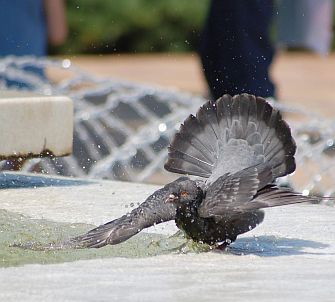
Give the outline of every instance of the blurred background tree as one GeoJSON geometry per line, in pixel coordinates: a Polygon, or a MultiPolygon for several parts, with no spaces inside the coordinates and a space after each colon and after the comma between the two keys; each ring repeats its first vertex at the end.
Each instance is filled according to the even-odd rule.
{"type": "Polygon", "coordinates": [[[197,47],[197,43],[202,25],[208,9],[209,0],[170,0],[166,1],[148,0],[115,0],[111,1],[105,0],[67,0],[67,18],[69,26],[69,36],[67,42],[61,47],[49,49],[51,54],[74,54],[79,53],[100,54],[126,52],[157,52],[168,51],[181,52],[193,50],[197,47]]]}
{"type": "MultiPolygon", "coordinates": [[[[94,54],[154,52],[178,52],[193,51],[197,49],[201,29],[208,10],[209,0],[110,0],[67,0],[67,18],[69,26],[69,36],[65,44],[60,47],[53,47],[49,49],[49,54],[94,54]]],[[[333,50],[335,47],[335,39],[333,39],[333,50]]]]}

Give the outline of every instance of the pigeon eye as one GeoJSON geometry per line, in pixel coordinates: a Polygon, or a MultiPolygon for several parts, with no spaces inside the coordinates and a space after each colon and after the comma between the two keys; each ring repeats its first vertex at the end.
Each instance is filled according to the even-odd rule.
{"type": "Polygon", "coordinates": [[[188,192],[184,191],[183,190],[180,194],[181,197],[185,197],[188,196],[188,192]]]}

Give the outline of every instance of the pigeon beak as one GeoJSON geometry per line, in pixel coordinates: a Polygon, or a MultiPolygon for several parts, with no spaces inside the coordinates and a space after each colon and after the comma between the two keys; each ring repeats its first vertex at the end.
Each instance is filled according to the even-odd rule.
{"type": "Polygon", "coordinates": [[[178,196],[177,196],[173,194],[169,194],[168,198],[165,200],[165,203],[172,203],[176,201],[177,199],[178,201],[178,196]]]}

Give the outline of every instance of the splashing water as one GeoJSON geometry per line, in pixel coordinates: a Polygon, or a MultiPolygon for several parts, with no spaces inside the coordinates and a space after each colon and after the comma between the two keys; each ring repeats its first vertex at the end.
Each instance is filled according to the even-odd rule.
{"type": "Polygon", "coordinates": [[[167,254],[167,253],[194,252],[201,252],[210,250],[207,245],[192,244],[187,244],[186,239],[180,235],[168,237],[166,235],[147,233],[140,233],[123,243],[98,249],[51,248],[54,246],[60,246],[60,243],[65,241],[72,237],[92,229],[93,225],[81,224],[75,224],[54,222],[43,219],[32,219],[26,216],[0,209],[0,267],[5,267],[36,263],[42,264],[67,262],[86,259],[120,257],[139,258],[167,254]]]}
{"type": "MultiPolygon", "coordinates": [[[[75,113],[74,148],[72,155],[64,158],[42,159],[34,159],[27,161],[23,168],[24,171],[82,177],[129,180],[129,181],[163,183],[169,180],[162,170],[167,156],[167,147],[171,138],[183,120],[191,113],[195,113],[200,105],[207,100],[202,97],[176,91],[155,88],[143,85],[95,77],[84,72],[72,65],[69,59],[61,60],[39,59],[32,57],[6,57],[0,61],[0,88],[9,88],[8,80],[25,83],[20,87],[47,95],[65,94],[74,99],[75,113]],[[53,73],[53,71],[62,72],[61,81],[51,80],[44,75],[53,73]],[[35,74],[25,67],[33,66],[46,72],[35,74]]],[[[274,106],[281,110],[290,122],[291,128],[298,147],[296,158],[298,169],[296,173],[286,179],[298,190],[308,194],[334,195],[335,187],[332,180],[335,179],[335,121],[318,116],[305,109],[272,102],[274,106]],[[298,167],[304,167],[302,172],[298,167]]],[[[6,169],[7,163],[1,162],[0,169],[6,169]]]]}

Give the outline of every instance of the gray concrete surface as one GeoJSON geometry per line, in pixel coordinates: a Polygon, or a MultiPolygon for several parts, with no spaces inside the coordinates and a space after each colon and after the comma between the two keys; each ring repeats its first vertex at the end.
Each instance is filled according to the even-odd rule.
{"type": "MultiPolygon", "coordinates": [[[[58,264],[44,265],[38,264],[4,268],[0,268],[0,301],[216,301],[334,301],[335,291],[335,208],[321,205],[297,205],[270,209],[266,210],[266,217],[262,225],[240,237],[227,252],[217,252],[161,255],[156,257],[130,258],[119,257],[70,262],[58,264]]],[[[37,219],[49,219],[61,222],[79,222],[100,224],[118,216],[130,209],[124,206],[143,201],[157,186],[107,181],[91,182],[67,179],[57,179],[23,176],[10,173],[6,175],[1,174],[0,208],[17,213],[21,213],[37,219]]],[[[151,232],[172,234],[177,229],[171,222],[168,226],[152,228],[151,232]]]]}

